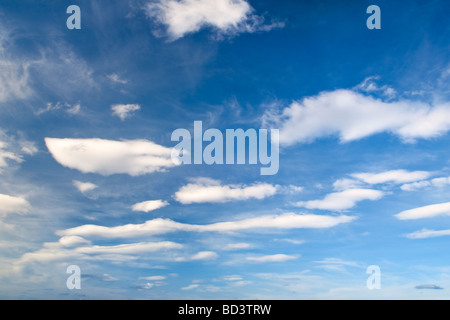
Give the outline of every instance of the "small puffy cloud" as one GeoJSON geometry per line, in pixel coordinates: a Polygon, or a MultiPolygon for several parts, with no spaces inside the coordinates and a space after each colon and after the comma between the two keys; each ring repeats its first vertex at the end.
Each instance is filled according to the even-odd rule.
{"type": "Polygon", "coordinates": [[[430,218],[440,216],[450,216],[450,202],[446,202],[448,203],[443,203],[430,205],[412,209],[403,211],[395,215],[396,218],[400,220],[413,220],[417,219],[430,218]]]}
{"type": "Polygon", "coordinates": [[[149,2],[146,7],[146,12],[147,16],[153,19],[158,23],[166,26],[170,40],[176,40],[190,33],[196,32],[203,28],[208,27],[212,28],[220,34],[231,35],[246,32],[250,33],[258,31],[269,31],[274,28],[284,27],[283,23],[276,22],[269,24],[264,24],[264,18],[256,15],[252,14],[253,9],[246,0],[158,0],[155,2],[149,2]]]}
{"type": "Polygon", "coordinates": [[[274,195],[277,191],[277,186],[265,183],[257,183],[251,186],[239,185],[220,185],[219,181],[208,179],[199,179],[195,182],[184,186],[177,191],[174,196],[177,201],[184,204],[199,203],[211,203],[224,202],[236,200],[259,199],[259,200],[274,195]]]}
{"type": "Polygon", "coordinates": [[[379,173],[358,173],[352,174],[352,178],[353,177],[372,185],[375,184],[391,183],[399,184],[422,180],[426,179],[430,177],[431,173],[426,171],[415,171],[411,172],[406,170],[392,170],[388,171],[379,173]]]}
{"type": "Polygon", "coordinates": [[[365,200],[378,200],[384,196],[384,194],[382,191],[370,189],[349,189],[339,192],[333,193],[326,195],[324,199],[320,200],[314,200],[297,202],[296,205],[300,207],[304,207],[309,209],[332,210],[343,210],[352,208],[359,202],[365,200]]]}
{"type": "Polygon", "coordinates": [[[94,190],[98,188],[98,186],[92,183],[88,182],[83,182],[75,180],[74,179],[73,184],[80,192],[84,194],[85,193],[94,190]]]}
{"type": "Polygon", "coordinates": [[[141,109],[140,105],[136,104],[117,104],[110,107],[113,112],[112,115],[117,116],[123,121],[133,115],[135,111],[137,111],[141,109]]]}
{"type": "Polygon", "coordinates": [[[27,200],[21,197],[12,196],[3,194],[0,194],[0,216],[5,216],[11,214],[26,214],[30,212],[31,208],[31,206],[27,200]]]}
{"type": "Polygon", "coordinates": [[[280,144],[288,146],[298,143],[310,143],[317,139],[333,136],[338,136],[342,143],[353,141],[381,133],[391,133],[397,135],[405,142],[412,142],[418,139],[426,139],[440,136],[450,131],[450,103],[430,104],[408,100],[384,101],[370,95],[347,89],[341,89],[333,91],[323,92],[315,96],[307,97],[300,101],[294,102],[276,115],[271,109],[262,118],[264,125],[280,129],[280,144]]]}
{"type": "Polygon", "coordinates": [[[343,215],[339,216],[334,216],[307,214],[301,214],[288,213],[280,215],[270,215],[232,221],[213,223],[214,224],[198,225],[181,223],[168,219],[162,219],[160,218],[147,221],[142,224],[131,224],[115,227],[107,227],[95,225],[84,225],[69,229],[57,231],[57,234],[61,236],[70,235],[87,236],[94,236],[106,238],[124,238],[157,235],[180,231],[191,232],[220,232],[227,233],[241,231],[263,229],[289,229],[312,228],[328,228],[336,226],[343,223],[348,223],[356,219],[356,217],[343,215]]]}
{"type": "Polygon", "coordinates": [[[286,262],[284,261],[294,260],[299,258],[299,255],[292,255],[280,254],[276,254],[274,255],[267,255],[255,257],[247,257],[246,260],[251,262],[260,263],[280,262],[286,262]]]}
{"type": "Polygon", "coordinates": [[[107,176],[115,174],[128,174],[132,176],[136,176],[165,170],[176,165],[171,161],[171,155],[172,149],[161,146],[147,140],[130,140],[118,141],[99,139],[69,139],[45,138],[45,142],[49,151],[57,162],[66,167],[78,170],[84,173],[95,173],[107,176]]]}
{"type": "Polygon", "coordinates": [[[168,205],[169,205],[169,203],[165,201],[161,200],[151,200],[153,201],[148,201],[137,203],[132,206],[132,210],[135,211],[145,212],[147,213],[164,207],[168,205]]]}

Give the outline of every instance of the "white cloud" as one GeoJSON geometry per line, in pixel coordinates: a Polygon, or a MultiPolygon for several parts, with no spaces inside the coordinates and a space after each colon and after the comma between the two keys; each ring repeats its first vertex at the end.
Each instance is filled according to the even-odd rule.
{"type": "Polygon", "coordinates": [[[65,237],[61,237],[58,242],[63,246],[66,247],[76,247],[86,245],[90,245],[91,243],[90,241],[81,237],[77,236],[63,236],[65,237]]]}
{"type": "Polygon", "coordinates": [[[190,261],[209,260],[213,260],[218,258],[218,254],[216,252],[210,251],[202,251],[187,257],[179,257],[174,260],[178,262],[190,261]]]}
{"type": "Polygon", "coordinates": [[[226,185],[222,186],[219,181],[215,181],[210,179],[197,179],[195,183],[192,183],[182,187],[175,194],[175,199],[179,202],[184,204],[214,202],[224,202],[236,200],[261,199],[274,195],[277,191],[277,186],[265,183],[258,183],[250,186],[240,185],[226,185]]]}
{"type": "Polygon", "coordinates": [[[21,156],[15,153],[8,151],[4,150],[8,147],[7,143],[0,141],[0,168],[9,166],[8,165],[7,160],[11,160],[16,162],[19,163],[23,162],[23,160],[21,156]]]}
{"type": "Polygon", "coordinates": [[[230,243],[232,244],[228,244],[222,249],[225,250],[229,251],[236,250],[241,250],[251,248],[251,245],[247,243],[230,243]]]}
{"type": "Polygon", "coordinates": [[[430,172],[422,171],[415,171],[411,172],[406,170],[392,170],[388,171],[379,173],[357,173],[350,175],[353,177],[363,181],[369,184],[379,184],[391,182],[399,184],[427,179],[431,174],[430,172]]]}
{"type": "Polygon", "coordinates": [[[113,83],[126,84],[129,82],[126,80],[121,78],[118,74],[114,73],[112,74],[111,74],[107,76],[109,80],[111,80],[113,83]]]}
{"type": "Polygon", "coordinates": [[[405,184],[401,186],[401,189],[405,191],[413,191],[432,186],[435,187],[443,187],[450,184],[450,177],[439,177],[441,178],[436,178],[429,180],[422,181],[405,184]]]}
{"type": "Polygon", "coordinates": [[[323,92],[315,96],[305,98],[299,102],[294,102],[288,107],[283,110],[281,114],[275,115],[271,109],[263,117],[263,125],[280,128],[280,143],[287,146],[299,143],[308,143],[320,138],[337,135],[342,143],[360,139],[383,132],[392,133],[400,137],[403,141],[410,142],[420,138],[431,138],[440,136],[450,131],[450,103],[443,103],[434,105],[406,100],[388,102],[349,89],[342,89],[334,91],[323,92]]]}
{"type": "Polygon", "coordinates": [[[80,192],[84,194],[85,193],[94,190],[98,188],[98,186],[92,183],[88,182],[83,182],[75,180],[74,179],[73,184],[80,192]]]}
{"type": "Polygon", "coordinates": [[[78,114],[81,108],[81,105],[79,104],[72,105],[68,103],[64,103],[58,102],[56,104],[48,103],[47,103],[45,107],[37,110],[35,113],[36,115],[40,115],[45,113],[54,111],[59,110],[63,110],[69,114],[74,115],[78,114]]]}
{"type": "Polygon", "coordinates": [[[12,51],[9,45],[13,43],[11,36],[6,30],[5,26],[1,25],[0,44],[0,102],[4,102],[16,99],[24,99],[28,97],[33,93],[29,85],[29,72],[30,62],[21,62],[14,58],[12,51]]]}
{"type": "Polygon", "coordinates": [[[153,201],[148,201],[137,203],[132,206],[132,210],[135,211],[145,212],[147,213],[164,207],[168,205],[169,205],[169,203],[165,201],[159,200],[151,200],[153,201]]]}
{"type": "Polygon", "coordinates": [[[440,230],[438,231],[434,230],[422,229],[422,230],[411,233],[405,236],[411,239],[421,239],[438,237],[443,236],[449,236],[450,234],[450,230],[440,230]]]}
{"type": "Polygon", "coordinates": [[[191,285],[184,287],[181,288],[181,290],[185,290],[186,291],[196,289],[200,287],[200,285],[198,284],[191,284],[191,285]]]}
{"type": "Polygon", "coordinates": [[[228,276],[223,276],[223,280],[228,281],[239,281],[243,280],[242,276],[238,275],[226,275],[228,276]]]}
{"type": "Polygon", "coordinates": [[[113,115],[117,116],[123,121],[133,115],[134,112],[139,110],[141,109],[140,105],[136,104],[119,104],[111,106],[111,110],[113,111],[113,115]]]}
{"type": "Polygon", "coordinates": [[[162,281],[166,279],[168,277],[164,276],[149,276],[147,277],[142,277],[138,278],[141,280],[154,281],[162,281]]]}
{"type": "Polygon", "coordinates": [[[291,260],[299,259],[299,255],[292,255],[280,254],[276,254],[274,255],[269,255],[254,257],[247,257],[246,260],[249,261],[259,263],[278,262],[283,262],[291,260]]]}
{"type": "Polygon", "coordinates": [[[448,203],[443,203],[425,206],[408,210],[403,211],[395,215],[396,218],[402,220],[412,220],[417,219],[430,218],[438,216],[450,216],[450,202],[446,202],[448,203]]]}
{"type": "Polygon", "coordinates": [[[211,27],[220,34],[234,34],[246,32],[266,31],[284,26],[284,24],[275,22],[268,25],[264,23],[264,18],[252,14],[253,9],[246,0],[160,0],[148,3],[146,9],[146,14],[157,22],[166,26],[168,35],[172,41],[180,38],[187,34],[196,32],[205,27],[211,27]]]}
{"type": "Polygon", "coordinates": [[[384,193],[382,191],[370,189],[350,189],[339,192],[333,193],[326,195],[324,199],[320,200],[314,200],[297,202],[296,205],[300,207],[304,207],[310,209],[333,210],[342,210],[349,209],[355,206],[359,202],[365,200],[377,200],[383,197],[384,193]]]}
{"type": "Polygon", "coordinates": [[[147,221],[142,224],[131,224],[115,227],[108,227],[93,225],[85,225],[69,229],[57,231],[57,234],[62,236],[66,235],[93,236],[108,238],[124,238],[165,234],[171,232],[181,231],[192,232],[232,232],[256,229],[286,229],[309,228],[328,228],[336,226],[343,223],[348,223],[357,218],[345,215],[337,216],[332,216],[308,214],[301,214],[287,213],[280,215],[271,215],[226,222],[221,222],[204,225],[198,225],[179,223],[169,219],[156,219],[147,221]]]}
{"type": "Polygon", "coordinates": [[[24,214],[29,213],[31,209],[31,205],[29,204],[27,200],[21,197],[17,197],[3,194],[0,194],[0,216],[5,216],[11,214],[24,214]]]}
{"type": "Polygon", "coordinates": [[[147,140],[131,140],[117,141],[98,139],[67,139],[45,138],[46,145],[48,149],[57,162],[66,167],[78,170],[84,173],[97,173],[105,176],[115,174],[128,174],[132,176],[136,176],[163,170],[176,165],[171,161],[171,153],[172,149],[161,146],[147,140]]]}
{"type": "Polygon", "coordinates": [[[350,189],[356,189],[361,187],[362,185],[361,181],[356,180],[347,178],[341,178],[343,179],[339,179],[334,182],[333,185],[334,190],[340,191],[344,191],[350,189]]]}
{"type": "Polygon", "coordinates": [[[56,261],[69,259],[86,260],[106,260],[127,261],[131,259],[132,255],[137,255],[147,253],[154,253],[160,251],[164,252],[168,250],[176,250],[185,247],[181,244],[169,241],[155,242],[146,242],[123,244],[112,246],[105,246],[91,245],[90,242],[82,241],[78,241],[74,238],[63,237],[63,239],[56,243],[44,243],[43,248],[33,252],[25,253],[20,259],[15,262],[16,266],[20,266],[26,263],[56,261]]]}

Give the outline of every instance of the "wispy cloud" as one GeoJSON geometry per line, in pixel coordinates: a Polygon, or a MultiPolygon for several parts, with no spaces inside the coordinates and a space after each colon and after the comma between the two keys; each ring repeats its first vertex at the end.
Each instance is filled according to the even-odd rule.
{"type": "Polygon", "coordinates": [[[25,198],[21,197],[13,196],[2,194],[0,194],[0,204],[1,202],[0,211],[0,216],[4,216],[12,214],[25,214],[29,213],[31,209],[31,205],[29,203],[25,198]]]}
{"type": "Polygon", "coordinates": [[[247,257],[246,260],[251,262],[260,263],[281,262],[298,259],[300,255],[293,255],[279,254],[276,254],[272,255],[268,255],[251,257],[247,257]]]}
{"type": "Polygon", "coordinates": [[[128,174],[132,176],[136,176],[160,171],[175,166],[171,159],[171,153],[172,149],[161,146],[147,140],[130,140],[118,141],[98,139],[67,139],[45,138],[46,145],[48,149],[57,162],[64,166],[72,169],[76,169],[84,173],[95,173],[107,176],[114,174],[128,174]]]}
{"type": "Polygon", "coordinates": [[[439,237],[444,236],[449,236],[450,234],[450,229],[448,230],[434,230],[422,229],[422,230],[407,234],[406,237],[412,239],[422,239],[439,237]]]}
{"type": "Polygon", "coordinates": [[[333,193],[326,195],[324,199],[319,200],[301,201],[295,204],[300,207],[304,207],[310,209],[333,210],[343,210],[352,208],[359,202],[365,200],[378,200],[384,196],[384,192],[378,190],[368,189],[350,189],[339,192],[333,193]]]}
{"type": "Polygon", "coordinates": [[[423,289],[430,290],[442,290],[443,288],[437,285],[433,284],[424,284],[422,285],[418,285],[414,288],[416,289],[423,290],[423,289]]]}
{"type": "Polygon", "coordinates": [[[443,187],[449,185],[450,185],[450,177],[440,177],[438,178],[433,178],[435,179],[421,181],[405,184],[401,186],[401,189],[405,191],[414,191],[425,188],[430,187],[443,187]]]}
{"type": "Polygon", "coordinates": [[[88,237],[92,236],[108,238],[124,238],[164,234],[177,231],[194,232],[233,232],[260,229],[287,229],[310,228],[328,228],[336,226],[343,223],[348,223],[357,218],[345,215],[337,216],[330,216],[322,215],[286,213],[281,215],[263,216],[239,220],[202,225],[189,224],[176,222],[169,219],[158,219],[150,220],[142,224],[129,224],[124,226],[112,227],[108,227],[92,225],[85,225],[69,229],[57,231],[57,234],[61,236],[68,235],[75,235],[88,237]]]}

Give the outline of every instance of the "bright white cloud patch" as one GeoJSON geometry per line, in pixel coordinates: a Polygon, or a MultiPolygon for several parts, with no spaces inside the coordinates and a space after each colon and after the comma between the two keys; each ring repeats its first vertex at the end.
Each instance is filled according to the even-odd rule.
{"type": "Polygon", "coordinates": [[[263,216],[239,220],[203,225],[199,225],[179,223],[169,219],[156,219],[147,221],[142,224],[131,224],[114,227],[108,227],[93,225],[85,225],[69,229],[58,231],[57,234],[61,236],[75,235],[87,237],[91,236],[107,238],[124,238],[157,235],[180,231],[193,232],[223,232],[225,233],[258,229],[286,229],[309,228],[328,228],[336,226],[343,223],[348,223],[357,218],[345,215],[337,216],[332,216],[308,214],[301,214],[287,213],[280,215],[263,216]]]}
{"type": "Polygon", "coordinates": [[[197,179],[196,182],[183,186],[180,190],[175,193],[175,199],[179,202],[184,204],[199,203],[211,203],[224,202],[236,200],[261,199],[274,195],[277,191],[277,186],[265,183],[258,183],[250,186],[240,185],[220,185],[219,181],[208,179],[197,179]]]}
{"type": "Polygon", "coordinates": [[[269,255],[254,257],[247,257],[246,260],[252,262],[259,263],[278,262],[284,262],[286,261],[298,259],[299,257],[300,256],[296,255],[276,254],[274,255],[269,255]]]}
{"type": "Polygon", "coordinates": [[[379,184],[392,182],[398,184],[427,179],[431,174],[430,172],[422,171],[416,171],[412,172],[405,170],[392,170],[388,171],[379,173],[358,173],[352,174],[353,177],[363,181],[369,184],[379,184]]]}
{"type": "Polygon", "coordinates": [[[296,203],[297,206],[304,207],[310,209],[333,210],[342,210],[349,209],[355,206],[359,202],[365,200],[377,200],[383,197],[384,193],[382,191],[370,189],[349,189],[339,192],[333,193],[326,195],[324,199],[320,200],[301,201],[296,203]]]}
{"type": "Polygon", "coordinates": [[[264,25],[264,18],[252,14],[253,9],[246,0],[157,0],[159,1],[147,3],[146,11],[147,15],[167,27],[167,32],[172,41],[182,37],[187,34],[196,32],[205,27],[211,27],[222,34],[233,34],[245,32],[268,31],[273,28],[282,27],[284,23],[273,23],[269,25],[264,25]]]}
{"type": "Polygon", "coordinates": [[[113,115],[117,116],[123,121],[134,114],[134,112],[139,110],[141,109],[140,105],[134,104],[119,104],[111,106],[111,110],[113,111],[113,115]]]}
{"type": "Polygon", "coordinates": [[[73,184],[81,193],[85,193],[96,189],[98,186],[92,183],[88,182],[83,182],[75,180],[74,179],[73,184]]]}
{"type": "Polygon", "coordinates": [[[170,204],[169,203],[165,201],[159,200],[151,200],[153,201],[148,201],[137,203],[136,204],[132,206],[132,210],[135,211],[145,212],[148,213],[148,212],[156,210],[166,206],[170,204]]]}
{"type": "Polygon", "coordinates": [[[450,216],[450,202],[446,202],[448,203],[443,203],[431,205],[426,206],[412,209],[403,211],[395,215],[395,217],[401,220],[412,220],[417,219],[430,218],[438,216],[450,216]]]}
{"type": "Polygon", "coordinates": [[[0,194],[0,216],[5,216],[11,214],[24,214],[28,213],[31,209],[31,207],[27,200],[21,197],[17,197],[3,194],[0,194]]]}
{"type": "Polygon", "coordinates": [[[450,131],[450,103],[431,105],[425,103],[406,100],[386,101],[348,89],[343,89],[328,92],[323,92],[316,96],[308,97],[299,102],[294,102],[277,115],[272,112],[267,112],[262,119],[265,124],[280,129],[280,143],[287,146],[297,143],[308,143],[320,138],[331,136],[338,136],[341,142],[347,142],[364,138],[376,134],[385,132],[395,134],[405,141],[410,142],[420,138],[430,138],[440,136],[450,131]]]}
{"type": "Polygon", "coordinates": [[[45,138],[46,146],[56,161],[62,165],[69,168],[78,170],[84,173],[95,173],[107,176],[114,174],[128,174],[132,176],[136,176],[164,170],[175,165],[171,159],[171,153],[172,149],[161,146],[147,140],[132,140],[118,141],[98,139],[67,139],[45,138]]]}

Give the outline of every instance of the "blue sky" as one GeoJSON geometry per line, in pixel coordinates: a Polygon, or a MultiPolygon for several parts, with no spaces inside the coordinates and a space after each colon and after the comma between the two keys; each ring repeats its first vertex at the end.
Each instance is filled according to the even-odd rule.
{"type": "Polygon", "coordinates": [[[448,148],[450,141],[450,27],[446,16],[448,1],[271,1],[229,0],[30,1],[2,1],[0,12],[0,299],[444,299],[450,296],[450,258],[446,253],[450,231],[450,174],[448,148]],[[203,129],[278,129],[280,133],[280,163],[277,175],[260,176],[260,165],[174,165],[171,160],[171,133],[180,127],[192,131],[194,121],[203,121],[203,129]],[[68,265],[81,267],[82,290],[69,290],[66,285],[68,265]],[[81,8],[81,30],[68,30],[66,8],[74,3],[81,8]],[[368,30],[366,8],[373,3],[381,8],[381,30],[368,30]],[[381,271],[381,290],[368,290],[366,267],[377,264],[381,271]]]}

